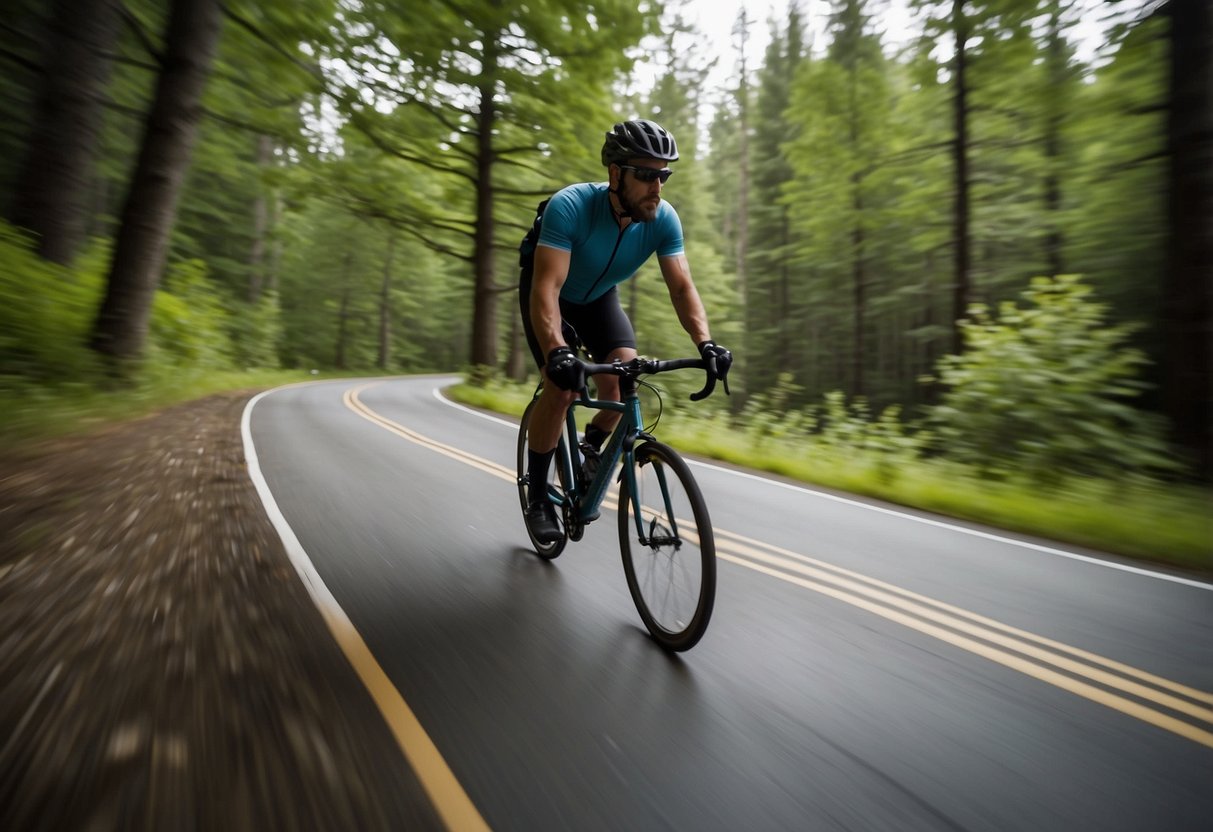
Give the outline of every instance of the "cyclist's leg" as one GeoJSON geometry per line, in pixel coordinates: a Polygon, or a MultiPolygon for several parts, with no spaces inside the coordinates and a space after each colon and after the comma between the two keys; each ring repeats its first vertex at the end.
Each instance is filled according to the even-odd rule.
{"type": "MultiPolygon", "coordinates": [[[[562,305],[562,314],[574,326],[594,361],[608,363],[615,360],[628,361],[637,356],[634,328],[621,305],[617,287],[589,304],[574,307],[562,305]]],[[[598,398],[617,402],[620,398],[618,377],[611,375],[600,375],[593,377],[598,398]]],[[[609,434],[621,417],[617,412],[599,411],[590,422],[601,430],[600,437],[609,434]]]]}
{"type": "Polygon", "coordinates": [[[561,390],[547,381],[546,372],[540,369],[545,382],[531,419],[528,436],[528,443],[531,450],[540,453],[546,453],[555,449],[559,440],[567,410],[577,396],[575,392],[561,390]]]}
{"type": "MultiPolygon", "coordinates": [[[[524,267],[521,272],[519,287],[519,302],[524,331],[528,346],[544,381],[540,396],[531,414],[528,430],[528,446],[530,453],[529,481],[536,483],[546,482],[553,451],[558,445],[567,410],[578,394],[561,390],[547,379],[545,368],[546,360],[530,319],[530,293],[533,274],[531,267],[524,267]]],[[[566,322],[565,327],[567,337],[574,334],[566,322]]]]}

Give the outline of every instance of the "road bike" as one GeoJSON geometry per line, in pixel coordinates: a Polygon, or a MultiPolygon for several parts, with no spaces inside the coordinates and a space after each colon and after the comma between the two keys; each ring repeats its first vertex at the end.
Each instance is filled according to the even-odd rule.
{"type": "MultiPolygon", "coordinates": [[[[684,651],[694,646],[706,631],[714,604],[716,580],[714,536],[706,504],[687,464],[674,449],[656,440],[645,428],[638,386],[657,390],[639,377],[690,368],[708,370],[702,358],[664,360],[639,358],[604,365],[582,361],[587,377],[609,373],[620,378],[621,401],[592,398],[584,387],[568,411],[547,484],[548,498],[555,504],[564,536],[553,543],[539,542],[528,525],[527,532],[538,556],[552,560],[562,553],[568,541],[580,541],[588,524],[599,517],[602,506],[617,508],[620,547],[627,584],[642,621],[659,645],[670,651],[684,651]],[[585,477],[578,442],[577,409],[617,411],[622,416],[606,442],[593,477],[585,477]],[[618,499],[608,504],[608,491],[613,481],[619,482],[618,499]]],[[[531,486],[527,470],[527,436],[531,417],[542,388],[542,382],[522,415],[517,444],[517,484],[524,520],[531,486]]],[[[710,371],[704,388],[690,397],[696,402],[712,394],[717,378],[710,371]]]]}

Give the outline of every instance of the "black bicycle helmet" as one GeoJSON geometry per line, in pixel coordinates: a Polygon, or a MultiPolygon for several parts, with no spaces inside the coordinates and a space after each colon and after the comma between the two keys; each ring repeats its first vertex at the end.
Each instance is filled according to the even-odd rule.
{"type": "Polygon", "coordinates": [[[633,158],[649,158],[667,162],[678,161],[677,145],[673,135],[655,122],[643,118],[616,124],[607,132],[601,155],[603,165],[622,164],[633,158]]]}

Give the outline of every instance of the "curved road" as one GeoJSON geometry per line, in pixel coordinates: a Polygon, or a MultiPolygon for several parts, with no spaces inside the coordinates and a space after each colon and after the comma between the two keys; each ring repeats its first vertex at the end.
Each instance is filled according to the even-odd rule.
{"type": "Polygon", "coordinates": [[[257,399],[245,416],[254,479],[263,478],[315,596],[413,762],[400,761],[402,785],[416,774],[450,826],[500,829],[871,830],[1208,830],[1213,812],[1213,587],[929,517],[707,465],[693,464],[717,528],[720,563],[716,611],[704,641],[682,657],[667,657],[647,638],[626,590],[611,511],[552,564],[530,555],[513,484],[514,426],[444,401],[438,392],[451,378],[321,382],[279,389],[257,399]]]}

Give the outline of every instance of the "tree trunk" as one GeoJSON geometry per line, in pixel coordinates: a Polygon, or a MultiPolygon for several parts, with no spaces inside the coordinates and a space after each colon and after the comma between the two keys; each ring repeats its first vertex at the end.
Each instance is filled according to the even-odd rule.
{"type": "Polygon", "coordinates": [[[55,5],[43,66],[42,83],[35,103],[33,124],[9,217],[13,224],[33,232],[38,238],[38,253],[48,260],[67,265],[74,257],[84,239],[88,225],[94,153],[98,143],[106,82],[120,24],[120,4],[115,0],[58,0],[55,5]]]}
{"type": "Polygon", "coordinates": [[[969,221],[968,124],[968,95],[966,75],[966,46],[968,23],[964,13],[964,0],[953,0],[952,21],[956,44],[953,81],[955,88],[953,106],[954,128],[954,179],[955,195],[953,232],[954,254],[954,273],[952,306],[953,352],[959,355],[963,350],[963,338],[958,322],[966,315],[969,304],[971,263],[969,221]]]}
{"type": "MultiPolygon", "coordinates": [[[[865,384],[864,371],[866,347],[865,342],[864,323],[866,315],[866,280],[864,258],[864,232],[858,220],[852,232],[853,256],[852,266],[854,307],[853,312],[853,378],[851,396],[865,396],[865,384]]],[[[857,212],[862,210],[862,202],[856,184],[855,205],[857,212]]]]}
{"type": "Polygon", "coordinates": [[[390,356],[391,330],[390,296],[391,288],[392,266],[396,237],[394,231],[388,239],[388,247],[381,285],[380,296],[379,321],[379,345],[377,366],[382,370],[387,371],[390,356]]]}
{"type": "Polygon", "coordinates": [[[494,282],[494,220],[493,213],[494,185],[492,176],[494,163],[493,132],[496,115],[493,78],[496,70],[496,44],[494,39],[488,37],[485,49],[479,92],[480,99],[477,120],[477,147],[476,212],[473,259],[474,277],[473,325],[471,339],[471,363],[474,367],[493,368],[497,366],[498,325],[496,311],[496,294],[494,282]]]}
{"type": "Polygon", "coordinates": [[[337,370],[346,370],[346,359],[350,298],[351,291],[350,284],[353,252],[349,251],[343,261],[340,295],[338,310],[338,325],[334,357],[334,365],[337,370]]]}
{"type": "MultiPolygon", "coordinates": [[[[269,196],[262,185],[258,190],[252,207],[253,238],[249,259],[250,270],[249,277],[248,298],[249,302],[255,304],[259,301],[265,285],[265,259],[266,239],[269,222],[269,196]]],[[[259,174],[268,168],[272,160],[272,141],[269,136],[258,135],[255,159],[259,174]]]]}
{"type": "MultiPolygon", "coordinates": [[[[274,235],[271,241],[269,261],[266,282],[266,287],[269,292],[276,293],[279,287],[279,280],[284,247],[282,239],[279,235],[274,235]]],[[[277,228],[283,213],[283,201],[280,193],[275,193],[270,204],[271,210],[270,224],[271,228],[277,228]]]]}
{"type": "MultiPolygon", "coordinates": [[[[791,288],[791,276],[786,255],[780,257],[776,287],[777,305],[774,312],[774,321],[778,335],[776,354],[779,367],[790,368],[796,365],[794,345],[799,338],[799,333],[793,334],[790,329],[799,318],[793,313],[793,300],[791,288]]],[[[785,210],[782,219],[782,242],[786,246],[788,242],[789,229],[788,224],[788,216],[785,210]]],[[[772,379],[773,375],[768,369],[767,377],[772,379]]],[[[748,348],[753,345],[748,342],[744,345],[748,348]]]]}
{"type": "MultiPolygon", "coordinates": [[[[758,339],[753,334],[756,330],[763,329],[767,313],[753,300],[754,296],[748,271],[749,239],[750,148],[749,137],[750,96],[747,58],[749,17],[744,5],[740,9],[732,32],[738,38],[739,80],[737,93],[739,128],[737,208],[735,213],[730,211],[725,212],[732,222],[735,239],[735,262],[740,321],[742,325],[740,349],[741,372],[736,373],[733,385],[738,394],[736,407],[746,399],[751,386],[762,383],[755,375],[766,370],[750,361],[757,350],[758,339]]],[[[782,322],[778,319],[772,322],[778,339],[782,322]]]]}
{"type": "Polygon", "coordinates": [[[1046,59],[1048,63],[1049,89],[1047,93],[1044,144],[1046,168],[1044,187],[1047,233],[1045,239],[1045,256],[1050,274],[1056,276],[1064,273],[1062,224],[1061,219],[1061,131],[1064,109],[1064,98],[1066,86],[1066,46],[1061,31],[1061,6],[1058,0],[1051,2],[1046,59]]]}
{"type": "Polygon", "coordinates": [[[1213,382],[1209,371],[1213,363],[1213,238],[1213,10],[1207,0],[1171,0],[1166,10],[1171,19],[1170,79],[1167,138],[1170,162],[1168,202],[1170,234],[1163,306],[1164,356],[1164,405],[1172,423],[1175,442],[1191,454],[1204,478],[1213,477],[1213,382]]]}
{"type": "MultiPolygon", "coordinates": [[[[862,195],[863,174],[857,170],[850,177],[854,215],[852,236],[853,328],[853,369],[851,397],[865,395],[864,367],[866,355],[864,324],[866,313],[866,280],[864,258],[864,245],[865,241],[862,220],[864,207],[862,195]]],[[[859,98],[857,68],[852,65],[849,70],[849,122],[850,142],[853,150],[858,150],[859,136],[858,114],[859,98]]]]}
{"type": "Polygon", "coordinates": [[[526,379],[527,363],[530,355],[529,350],[525,348],[520,324],[521,320],[520,315],[512,315],[510,319],[511,323],[509,339],[510,347],[506,368],[507,377],[516,382],[521,382],[526,379]]]}
{"type": "Polygon", "coordinates": [[[174,0],[168,22],[163,63],[137,163],[122,213],[105,295],[92,331],[91,347],[106,358],[126,360],[140,357],[147,332],[153,297],[166,260],[168,239],[175,220],[177,200],[187,170],[201,112],[201,99],[222,28],[220,0],[174,0]]]}

